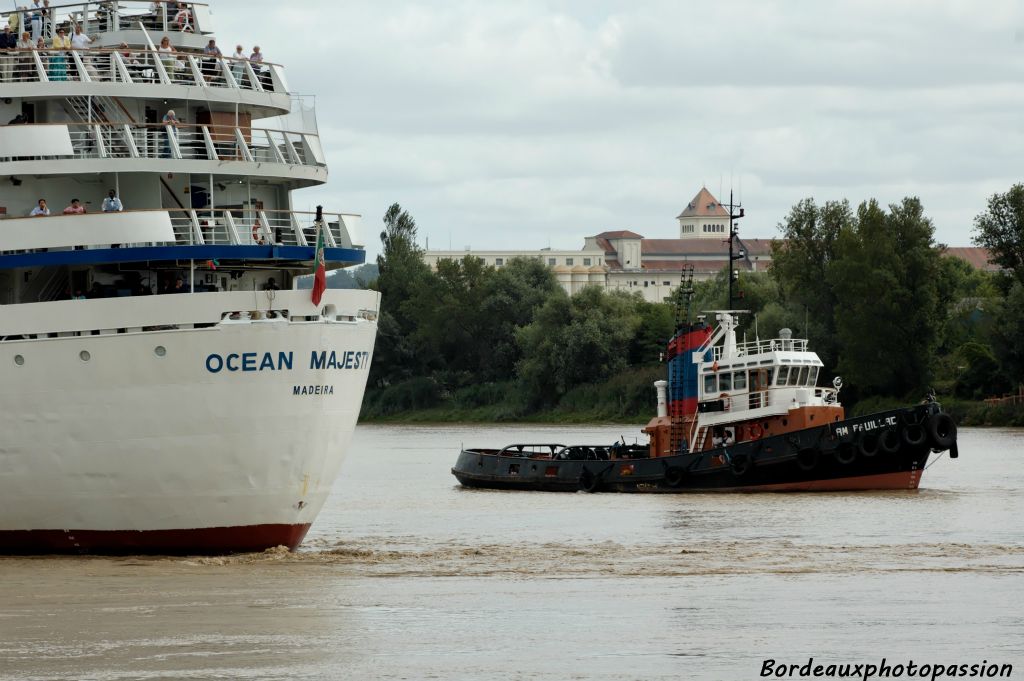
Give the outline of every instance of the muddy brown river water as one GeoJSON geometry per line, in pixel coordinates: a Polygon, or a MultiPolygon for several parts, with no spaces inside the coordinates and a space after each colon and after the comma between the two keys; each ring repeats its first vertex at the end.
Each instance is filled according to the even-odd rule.
{"type": "Polygon", "coordinates": [[[461,443],[492,447],[519,441],[608,443],[635,427],[360,426],[335,491],[300,551],[213,558],[0,558],[0,679],[757,679],[764,660],[878,663],[881,659],[949,664],[1013,663],[1015,676],[1024,674],[1024,430],[962,430],[959,461],[942,456],[924,473],[922,489],[915,492],[801,494],[597,495],[467,490],[448,473],[461,443]]]}

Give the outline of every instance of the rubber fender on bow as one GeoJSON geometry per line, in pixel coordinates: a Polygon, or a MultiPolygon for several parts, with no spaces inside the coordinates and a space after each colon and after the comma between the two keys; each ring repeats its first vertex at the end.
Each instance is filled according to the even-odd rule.
{"type": "Polygon", "coordinates": [[[894,429],[889,428],[883,432],[879,439],[879,446],[881,450],[887,454],[894,454],[898,452],[901,446],[901,438],[899,433],[894,429]]]}
{"type": "Polygon", "coordinates": [[[957,436],[957,427],[952,417],[945,413],[936,413],[926,423],[927,435],[931,443],[934,448],[942,451],[950,449],[955,445],[957,436]]]}
{"type": "MultiPolygon", "coordinates": [[[[872,457],[878,453],[879,445],[879,438],[877,434],[873,432],[866,432],[861,434],[857,441],[857,450],[863,456],[867,458],[872,457]]],[[[842,459],[839,459],[841,463],[848,463],[853,461],[853,454],[847,462],[842,459]]]]}
{"type": "Polygon", "coordinates": [[[812,471],[818,466],[820,455],[819,450],[812,448],[801,449],[797,454],[796,459],[799,469],[806,471],[812,471]]]}
{"type": "Polygon", "coordinates": [[[921,424],[908,424],[901,430],[901,437],[904,443],[913,448],[918,447],[925,443],[927,436],[925,429],[921,424]]]}

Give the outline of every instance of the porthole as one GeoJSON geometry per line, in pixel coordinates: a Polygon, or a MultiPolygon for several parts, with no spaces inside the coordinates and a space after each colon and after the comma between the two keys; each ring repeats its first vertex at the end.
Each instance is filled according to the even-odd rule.
{"type": "Polygon", "coordinates": [[[166,354],[166,350],[164,346],[156,346],[154,350],[155,354],[159,357],[164,357],[166,354]]]}
{"type": "Polygon", "coordinates": [[[23,356],[19,354],[14,356],[14,361],[16,365],[20,366],[24,365],[25,360],[23,356]]]}
{"type": "Polygon", "coordinates": [[[86,362],[90,360],[91,356],[89,352],[85,350],[82,350],[79,354],[80,359],[84,362],[86,362]]]}

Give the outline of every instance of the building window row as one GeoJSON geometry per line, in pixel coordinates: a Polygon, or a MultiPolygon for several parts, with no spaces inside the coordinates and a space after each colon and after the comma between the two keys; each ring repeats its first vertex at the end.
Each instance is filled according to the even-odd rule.
{"type": "Polygon", "coordinates": [[[725,229],[725,226],[720,224],[718,225],[708,224],[703,225],[703,229],[705,233],[724,233],[725,229]]]}

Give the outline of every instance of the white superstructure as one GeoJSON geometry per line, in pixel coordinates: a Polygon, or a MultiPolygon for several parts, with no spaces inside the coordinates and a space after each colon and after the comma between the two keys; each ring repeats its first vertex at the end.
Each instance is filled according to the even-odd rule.
{"type": "Polygon", "coordinates": [[[318,234],[328,268],[363,263],[356,214],[293,211],[290,191],[326,182],[327,170],[312,111],[290,93],[281,65],[202,52],[213,38],[210,9],[204,4],[112,1],[35,7],[3,14],[0,25],[12,23],[43,40],[43,47],[0,51],[0,124],[0,168],[0,433],[0,552],[226,552],[298,545],[322,506],[350,444],[372,357],[380,297],[373,291],[327,290],[315,305],[309,290],[294,289],[296,275],[312,273],[318,234]],[[78,50],[60,43],[61,30],[78,35],[78,50]]]}

